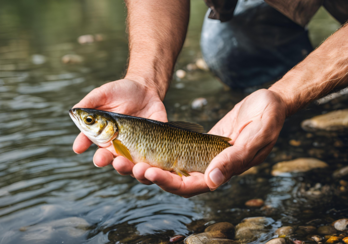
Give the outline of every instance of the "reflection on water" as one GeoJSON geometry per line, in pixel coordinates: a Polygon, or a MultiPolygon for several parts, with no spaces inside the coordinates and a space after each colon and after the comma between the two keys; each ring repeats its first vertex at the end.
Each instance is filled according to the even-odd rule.
{"type": "MultiPolygon", "coordinates": [[[[273,227],[289,224],[303,223],[315,217],[324,218],[330,208],[340,208],[344,203],[339,199],[332,205],[326,204],[335,196],[327,195],[325,201],[312,201],[296,194],[302,183],[313,184],[317,182],[324,184],[335,184],[322,172],[316,176],[270,177],[269,166],[283,158],[295,158],[299,156],[309,156],[313,153],[332,164],[330,172],[348,160],[343,148],[332,147],[338,137],[313,136],[309,140],[299,126],[301,120],[322,111],[345,106],[343,101],[327,107],[312,106],[311,110],[295,116],[287,122],[277,146],[257,175],[234,178],[228,185],[223,186],[221,190],[189,199],[185,199],[162,191],[158,187],[139,184],[132,178],[118,175],[111,167],[95,168],[92,163],[92,156],[96,147],[81,155],[75,155],[70,148],[78,131],[66,112],[87,93],[105,82],[119,79],[124,71],[127,58],[127,41],[125,33],[125,19],[126,11],[122,1],[65,1],[15,1],[3,0],[0,6],[0,209],[0,243],[157,243],[161,240],[168,241],[170,236],[177,234],[187,235],[196,230],[189,228],[189,223],[228,221],[236,225],[245,217],[270,215],[275,221],[273,227]],[[246,208],[243,203],[252,198],[260,198],[273,207],[272,211],[246,208]],[[100,35],[102,40],[82,45],[77,42],[78,37],[85,34],[100,35]],[[63,64],[62,57],[68,54],[79,55],[83,59],[75,64],[63,64]],[[293,139],[302,140],[303,147],[289,147],[288,140],[293,139]],[[304,217],[302,211],[316,206],[318,212],[304,217]]],[[[193,70],[181,81],[174,80],[165,101],[170,120],[187,120],[199,122],[208,129],[247,94],[240,92],[224,91],[223,86],[207,72],[193,70]],[[197,97],[205,97],[208,104],[201,110],[192,110],[190,104],[197,97]]],[[[189,34],[177,67],[182,68],[199,58],[199,32],[206,7],[202,1],[193,1],[189,34]]],[[[333,24],[323,31],[325,36],[338,27],[333,24]]],[[[347,137],[341,139],[347,146],[347,137]]]]}

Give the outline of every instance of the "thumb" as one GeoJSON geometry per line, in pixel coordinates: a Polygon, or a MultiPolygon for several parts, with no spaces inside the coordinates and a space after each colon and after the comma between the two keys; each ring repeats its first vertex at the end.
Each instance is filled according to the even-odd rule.
{"type": "Polygon", "coordinates": [[[206,184],[207,184],[211,191],[215,190],[217,188],[221,185],[229,180],[233,175],[237,175],[242,172],[245,165],[246,164],[244,155],[245,149],[239,146],[232,146],[225,149],[212,160],[204,174],[206,184]]]}

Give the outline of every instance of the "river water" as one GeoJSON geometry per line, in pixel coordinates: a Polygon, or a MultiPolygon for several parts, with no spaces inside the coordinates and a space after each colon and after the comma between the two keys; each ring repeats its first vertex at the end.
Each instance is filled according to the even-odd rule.
{"type": "MultiPolygon", "coordinates": [[[[142,185],[129,176],[120,176],[112,167],[96,168],[91,161],[96,147],[92,146],[86,153],[77,156],[71,149],[74,138],[79,132],[68,115],[68,110],[94,88],[106,82],[118,79],[124,74],[128,54],[125,27],[126,10],[122,1],[99,0],[61,1],[47,0],[18,1],[3,0],[0,4],[0,214],[0,243],[168,243],[170,237],[179,234],[186,236],[209,224],[225,220],[236,225],[245,217],[266,216],[274,219],[266,235],[254,243],[259,243],[270,239],[277,227],[289,224],[298,225],[318,218],[321,225],[347,214],[347,201],[334,194],[334,190],[324,193],[316,198],[309,198],[300,194],[303,184],[308,188],[318,183],[337,189],[338,183],[331,178],[332,172],[346,163],[348,159],[345,149],[348,144],[347,136],[305,133],[300,126],[301,121],[314,115],[348,106],[347,100],[341,99],[322,105],[313,105],[287,120],[275,149],[260,168],[258,174],[235,178],[215,192],[187,199],[164,192],[155,185],[150,186],[142,185]],[[271,177],[270,166],[279,161],[309,156],[318,158],[330,164],[329,170],[321,172],[293,175],[289,177],[271,177]],[[243,204],[252,198],[262,198],[271,209],[250,209],[243,204]],[[78,36],[92,34],[96,40],[92,43],[83,45],[78,43],[78,36]],[[293,139],[301,142],[301,146],[296,147],[288,144],[293,139]],[[68,56],[69,63],[62,63],[62,57],[68,54],[77,56],[68,56]]],[[[165,101],[169,119],[193,121],[201,124],[208,130],[239,101],[251,91],[227,91],[209,72],[199,70],[191,72],[182,80],[174,78],[165,101]],[[191,102],[198,97],[205,97],[208,103],[202,110],[191,109],[191,102]]],[[[206,8],[203,1],[193,0],[189,32],[176,68],[182,68],[200,58],[199,43],[199,34],[206,8]]],[[[310,25],[312,42],[316,45],[340,26],[321,9],[310,25]]]]}

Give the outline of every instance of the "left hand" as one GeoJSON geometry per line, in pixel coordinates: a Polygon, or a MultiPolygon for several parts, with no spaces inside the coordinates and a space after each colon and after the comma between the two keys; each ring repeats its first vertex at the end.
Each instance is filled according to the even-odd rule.
{"type": "Polygon", "coordinates": [[[231,143],[233,146],[226,149],[216,156],[212,161],[204,174],[193,172],[190,177],[180,177],[173,173],[141,163],[136,165],[133,170],[134,176],[142,176],[148,180],[160,186],[163,190],[185,197],[189,197],[215,189],[227,181],[234,175],[238,175],[245,171],[251,167],[261,163],[268,155],[275,144],[285,120],[287,108],[280,96],[276,93],[269,90],[264,89],[254,92],[239,103],[223,118],[215,125],[209,133],[232,138],[231,143]],[[142,169],[137,172],[138,167],[142,169]]]}

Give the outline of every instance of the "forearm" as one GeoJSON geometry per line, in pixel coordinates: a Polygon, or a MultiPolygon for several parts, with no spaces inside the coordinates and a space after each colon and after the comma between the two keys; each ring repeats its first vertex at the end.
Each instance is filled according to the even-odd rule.
{"type": "Polygon", "coordinates": [[[129,43],[130,55],[128,68],[126,78],[136,80],[144,84],[148,87],[157,91],[162,101],[168,88],[176,59],[182,47],[186,34],[189,18],[189,0],[177,0],[173,1],[167,0],[126,0],[126,4],[128,9],[128,21],[129,43]]]}
{"type": "Polygon", "coordinates": [[[287,116],[291,115],[309,103],[327,94],[334,89],[346,86],[348,85],[348,26],[347,24],[330,37],[318,48],[314,51],[303,61],[287,73],[284,77],[268,89],[279,94],[285,102],[287,109],[287,116]]]}

